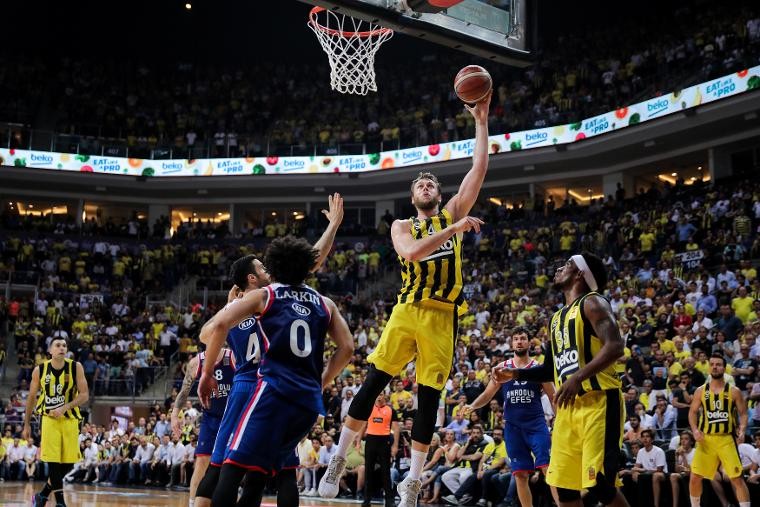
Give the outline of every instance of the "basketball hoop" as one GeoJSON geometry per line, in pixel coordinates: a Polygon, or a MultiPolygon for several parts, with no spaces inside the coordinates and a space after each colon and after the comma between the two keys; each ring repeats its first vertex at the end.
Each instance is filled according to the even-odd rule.
{"type": "Polygon", "coordinates": [[[310,11],[308,25],[317,36],[324,51],[328,55],[330,67],[330,82],[332,89],[343,93],[365,95],[370,91],[378,91],[375,80],[374,61],[375,53],[384,42],[392,37],[393,30],[344,14],[331,12],[322,7],[315,7],[310,11]]]}

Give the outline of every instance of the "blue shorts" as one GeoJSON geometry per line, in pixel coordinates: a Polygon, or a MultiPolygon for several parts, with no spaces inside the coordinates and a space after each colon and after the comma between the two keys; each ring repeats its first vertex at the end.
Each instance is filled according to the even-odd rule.
{"type": "Polygon", "coordinates": [[[220,428],[221,418],[205,413],[202,416],[198,437],[198,443],[195,452],[195,456],[211,456],[216,438],[220,428]]]}
{"type": "Polygon", "coordinates": [[[228,395],[227,403],[216,438],[210,460],[210,464],[216,466],[222,466],[227,448],[228,444],[237,425],[241,418],[242,413],[250,399],[251,393],[256,389],[257,381],[239,380],[234,380],[233,386],[228,395]]]}
{"type": "Polygon", "coordinates": [[[263,379],[258,382],[255,390],[249,393],[249,398],[238,420],[223,461],[249,470],[258,471],[268,475],[273,475],[284,468],[296,466],[295,449],[302,437],[307,434],[317,419],[319,413],[296,404],[273,389],[263,379]]]}
{"type": "Polygon", "coordinates": [[[509,423],[505,423],[504,438],[512,472],[531,471],[548,466],[550,455],[551,438],[546,423],[542,419],[539,424],[534,425],[530,428],[526,428],[509,423]]]}

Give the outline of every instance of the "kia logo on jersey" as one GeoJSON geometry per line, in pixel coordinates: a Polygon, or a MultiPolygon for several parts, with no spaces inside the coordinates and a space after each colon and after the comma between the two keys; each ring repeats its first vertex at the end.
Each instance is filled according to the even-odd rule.
{"type": "Polygon", "coordinates": [[[310,309],[304,306],[297,303],[293,303],[292,306],[295,312],[302,316],[306,316],[310,315],[311,311],[310,309]]]}

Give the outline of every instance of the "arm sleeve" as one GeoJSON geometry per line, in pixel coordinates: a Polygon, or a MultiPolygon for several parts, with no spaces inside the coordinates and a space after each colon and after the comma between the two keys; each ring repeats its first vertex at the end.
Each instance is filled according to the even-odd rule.
{"type": "Polygon", "coordinates": [[[546,349],[544,363],[535,367],[517,370],[518,372],[515,378],[520,380],[536,382],[547,382],[554,381],[553,355],[551,346],[546,349]]]}

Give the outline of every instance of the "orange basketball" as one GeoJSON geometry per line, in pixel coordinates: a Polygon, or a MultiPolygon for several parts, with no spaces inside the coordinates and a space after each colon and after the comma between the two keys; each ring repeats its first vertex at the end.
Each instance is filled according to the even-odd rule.
{"type": "Polygon", "coordinates": [[[476,65],[468,65],[460,70],[457,74],[454,81],[454,88],[457,95],[464,103],[476,103],[484,99],[492,88],[492,79],[487,70],[480,66],[476,65]]]}

